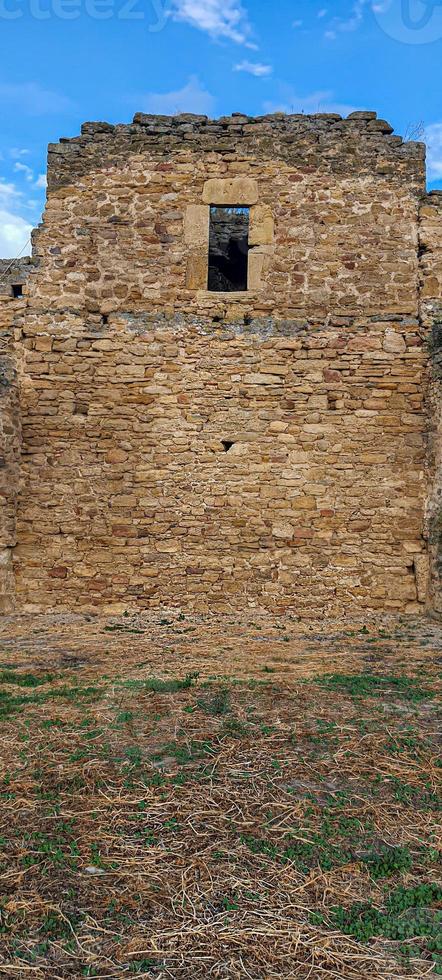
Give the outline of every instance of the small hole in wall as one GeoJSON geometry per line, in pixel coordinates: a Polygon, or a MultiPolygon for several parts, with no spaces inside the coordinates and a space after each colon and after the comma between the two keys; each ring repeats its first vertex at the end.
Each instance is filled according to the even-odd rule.
{"type": "Polygon", "coordinates": [[[21,284],[13,284],[11,288],[12,288],[12,295],[14,299],[21,298],[23,295],[23,285],[21,284]]]}
{"type": "Polygon", "coordinates": [[[102,315],[102,324],[104,325],[108,325],[109,321],[109,317],[107,314],[103,314],[105,315],[102,315]]]}
{"type": "Polygon", "coordinates": [[[85,403],[78,402],[74,403],[74,415],[80,415],[87,416],[88,414],[88,405],[85,403]]]}
{"type": "Polygon", "coordinates": [[[226,440],[222,440],[222,444],[225,452],[229,452],[229,450],[236,444],[232,441],[226,440]]]}

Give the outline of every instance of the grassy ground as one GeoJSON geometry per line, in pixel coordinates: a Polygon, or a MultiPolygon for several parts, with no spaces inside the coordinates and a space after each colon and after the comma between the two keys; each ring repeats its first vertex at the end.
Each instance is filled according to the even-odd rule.
{"type": "Polygon", "coordinates": [[[440,763],[437,728],[442,657],[440,628],[428,621],[408,620],[301,627],[294,618],[189,618],[177,614],[105,619],[87,617],[5,619],[0,630],[0,730],[2,769],[0,780],[0,975],[13,978],[145,977],[196,980],[211,978],[279,978],[403,978],[442,975],[442,886],[440,872],[440,763]]]}

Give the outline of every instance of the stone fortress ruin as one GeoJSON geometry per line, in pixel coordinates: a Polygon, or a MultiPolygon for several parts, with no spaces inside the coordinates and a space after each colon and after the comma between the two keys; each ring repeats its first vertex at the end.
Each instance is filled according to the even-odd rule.
{"type": "Polygon", "coordinates": [[[442,541],[441,391],[442,353],[442,193],[426,193],[424,145],[404,142],[373,112],[357,112],[344,119],[336,115],[273,115],[256,118],[238,114],[216,120],[188,114],[169,117],[136,114],[132,125],[84,124],[80,136],[49,146],[47,203],[43,222],[34,234],[32,259],[0,264],[0,607],[3,612],[90,609],[114,612],[166,605],[204,611],[251,607],[293,611],[302,618],[374,610],[385,612],[441,611],[442,541]]]}

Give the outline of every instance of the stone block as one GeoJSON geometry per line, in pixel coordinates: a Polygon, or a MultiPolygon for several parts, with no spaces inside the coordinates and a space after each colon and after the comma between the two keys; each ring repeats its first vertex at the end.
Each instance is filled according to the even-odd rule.
{"type": "Polygon", "coordinates": [[[192,252],[187,256],[186,275],[186,285],[187,289],[196,290],[203,290],[207,289],[208,275],[208,252],[192,252]]]}
{"type": "Polygon", "coordinates": [[[209,226],[210,210],[207,205],[200,205],[192,204],[187,206],[184,217],[184,239],[185,243],[193,248],[201,247],[208,250],[209,236],[209,226]]]}
{"type": "Polygon", "coordinates": [[[274,221],[271,206],[258,204],[250,209],[249,236],[249,244],[252,246],[272,244],[274,237],[274,221]]]}
{"type": "Polygon", "coordinates": [[[402,334],[392,329],[388,328],[385,332],[383,344],[383,348],[386,352],[393,353],[404,353],[406,350],[406,344],[402,334]]]}
{"type": "Polygon", "coordinates": [[[418,601],[424,604],[427,600],[429,589],[429,584],[430,566],[428,554],[424,553],[415,556],[413,561],[415,573],[417,594],[418,601]]]}
{"type": "Polygon", "coordinates": [[[259,193],[257,180],[250,177],[241,176],[234,178],[210,178],[204,183],[203,192],[203,202],[210,205],[231,206],[248,206],[255,205],[258,201],[258,197],[259,193]]]}

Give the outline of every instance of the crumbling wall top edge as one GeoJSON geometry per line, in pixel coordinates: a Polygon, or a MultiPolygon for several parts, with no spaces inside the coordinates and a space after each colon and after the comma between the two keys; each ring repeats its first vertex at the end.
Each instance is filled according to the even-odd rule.
{"type": "MultiPolygon", "coordinates": [[[[425,144],[412,141],[405,142],[400,135],[394,135],[394,128],[385,120],[377,118],[377,113],[373,111],[356,111],[344,117],[336,113],[292,114],[280,112],[258,116],[254,116],[238,113],[213,119],[205,115],[190,113],[181,113],[173,115],[166,115],[137,112],[134,116],[132,123],[121,123],[113,124],[102,121],[85,121],[81,127],[81,135],[70,138],[62,137],[59,143],[83,143],[82,137],[92,137],[105,138],[113,134],[133,134],[140,130],[153,129],[159,136],[169,134],[178,137],[184,131],[202,135],[206,133],[229,135],[229,131],[235,133],[235,137],[252,136],[254,128],[257,134],[263,131],[263,127],[282,135],[286,132],[331,131],[335,134],[341,132],[373,136],[392,136],[398,145],[405,145],[413,152],[425,152],[425,144]]],[[[50,144],[54,148],[59,144],[50,144]]]]}
{"type": "Polygon", "coordinates": [[[425,190],[425,145],[417,142],[404,142],[402,137],[395,135],[389,122],[377,118],[375,111],[351,113],[347,118],[331,113],[306,115],[277,113],[254,117],[237,113],[212,120],[206,116],[187,113],[171,116],[136,113],[132,123],[115,125],[105,122],[85,122],[81,128],[81,134],[49,145],[48,160],[48,178],[50,191],[72,182],[81,175],[104,166],[120,165],[128,155],[144,153],[159,157],[195,151],[202,153],[236,153],[270,159],[285,159],[300,169],[309,168],[352,173],[387,173],[394,180],[412,179],[421,193],[425,190]]]}

